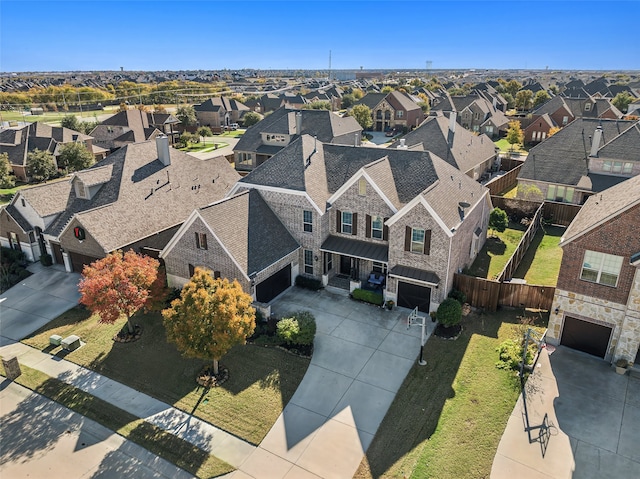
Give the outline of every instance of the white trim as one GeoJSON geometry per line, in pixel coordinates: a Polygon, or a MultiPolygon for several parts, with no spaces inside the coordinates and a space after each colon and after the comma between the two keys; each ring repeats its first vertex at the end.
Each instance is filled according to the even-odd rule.
{"type": "Polygon", "coordinates": [[[389,199],[382,191],[365,169],[367,167],[380,161],[387,161],[387,156],[375,161],[360,169],[346,182],[332,195],[328,198],[327,203],[332,204],[336,201],[351,187],[361,178],[365,178],[372,187],[381,198],[389,207],[393,211],[394,215],[398,210],[389,199]]]}
{"type": "MultiPolygon", "coordinates": [[[[284,255],[284,256],[273,262],[269,265],[261,270],[255,273],[255,277],[256,277],[268,269],[282,261],[290,255],[295,253],[297,254],[302,247],[303,246],[298,246],[298,248],[284,255]]],[[[293,269],[293,265],[295,258],[288,262],[287,264],[291,265],[293,269]]],[[[269,275],[266,279],[270,278],[273,275],[269,275]]],[[[259,283],[254,284],[256,285],[261,284],[264,280],[259,283]]],[[[275,272],[279,272],[282,268],[281,268],[275,272]]],[[[286,263],[285,266],[283,267],[286,267],[286,263]]]]}
{"type": "MultiPolygon", "coordinates": [[[[388,272],[388,276],[390,277],[399,279],[406,283],[411,283],[419,285],[428,285],[431,289],[435,289],[438,285],[438,283],[434,283],[426,281],[399,275],[388,272]]],[[[397,285],[396,290],[397,295],[397,290],[399,285],[397,285]]]]}
{"type": "Polygon", "coordinates": [[[301,196],[307,199],[308,202],[314,207],[318,214],[322,216],[323,212],[318,205],[314,202],[306,191],[293,190],[284,188],[260,185],[253,184],[247,183],[242,183],[238,181],[227,194],[227,198],[234,196],[237,192],[239,188],[243,187],[251,189],[261,190],[273,192],[289,194],[290,195],[301,196]]]}
{"type": "Polygon", "coordinates": [[[177,243],[180,237],[184,236],[184,231],[190,227],[198,216],[198,210],[194,210],[190,215],[183,223],[182,225],[165,246],[160,253],[159,257],[164,259],[170,252],[177,243]]]}
{"type": "Polygon", "coordinates": [[[394,224],[408,212],[412,210],[416,205],[421,204],[433,218],[450,239],[455,235],[447,226],[423,196],[423,194],[419,194],[402,208],[391,218],[386,223],[387,226],[391,226],[394,224]]]}

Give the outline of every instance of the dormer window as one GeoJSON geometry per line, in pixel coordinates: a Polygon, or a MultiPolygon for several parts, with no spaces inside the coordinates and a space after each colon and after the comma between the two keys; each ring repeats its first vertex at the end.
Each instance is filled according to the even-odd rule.
{"type": "Polygon", "coordinates": [[[591,109],[591,103],[586,103],[585,106],[585,111],[590,111],[591,109]]]}
{"type": "Polygon", "coordinates": [[[83,182],[81,181],[77,181],[76,184],[76,194],[79,198],[88,199],[88,192],[87,188],[83,182]]]}

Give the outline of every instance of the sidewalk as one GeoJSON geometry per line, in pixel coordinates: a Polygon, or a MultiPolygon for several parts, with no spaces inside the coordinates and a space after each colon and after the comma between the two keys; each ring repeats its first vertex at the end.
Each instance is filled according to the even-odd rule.
{"type": "Polygon", "coordinates": [[[18,342],[14,342],[0,346],[0,356],[6,358],[15,356],[21,364],[42,372],[76,387],[96,397],[111,403],[128,412],[176,436],[181,438],[237,468],[245,461],[254,450],[254,446],[214,426],[162,402],[148,396],[129,387],[72,363],[18,342]]]}

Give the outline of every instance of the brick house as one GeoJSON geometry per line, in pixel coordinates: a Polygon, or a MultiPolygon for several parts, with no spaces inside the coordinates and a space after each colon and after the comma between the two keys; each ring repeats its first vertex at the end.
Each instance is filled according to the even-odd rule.
{"type": "Polygon", "coordinates": [[[233,123],[238,123],[246,112],[250,111],[249,107],[234,99],[223,97],[216,97],[209,99],[198,105],[194,105],[197,121],[200,126],[206,126],[216,128],[227,126],[233,123]]]}
{"type": "Polygon", "coordinates": [[[361,138],[362,128],[353,117],[341,117],[334,113],[326,110],[293,110],[282,107],[272,113],[256,124],[249,127],[239,140],[234,149],[235,168],[239,171],[250,171],[263,163],[303,134],[315,136],[319,142],[349,145],[359,145],[361,138]]]}
{"type": "Polygon", "coordinates": [[[555,121],[546,113],[538,116],[533,116],[529,125],[523,130],[524,138],[524,143],[529,144],[538,143],[546,139],[549,135],[550,128],[556,127],[555,121]]]}
{"type": "Polygon", "coordinates": [[[453,285],[453,273],[470,264],[484,243],[491,205],[488,190],[431,152],[346,146],[322,143],[307,135],[302,135],[239,181],[228,195],[235,201],[264,201],[269,210],[264,216],[269,226],[244,220],[244,207],[236,209],[242,214],[227,214],[222,222],[218,213],[211,213],[207,221],[209,233],[217,235],[212,241],[223,246],[209,257],[197,258],[195,232],[186,228],[161,254],[167,265],[168,278],[172,284],[179,285],[188,279],[189,265],[204,264],[222,276],[240,279],[255,298],[270,299],[269,294],[262,295],[260,289],[277,292],[291,285],[297,274],[315,278],[330,286],[349,290],[367,284],[371,273],[384,276],[383,296],[403,306],[429,311],[435,309],[453,285]],[[278,260],[269,265],[261,264],[253,276],[250,266],[240,266],[220,255],[237,258],[235,241],[246,244],[245,233],[250,238],[261,238],[267,251],[277,251],[278,260]],[[241,200],[234,196],[248,190],[253,193],[241,200]],[[223,230],[236,231],[239,239],[223,230]],[[288,246],[282,250],[281,240],[288,246]],[[259,287],[265,281],[269,286],[259,287]]]}
{"type": "Polygon", "coordinates": [[[372,129],[376,131],[385,131],[389,129],[394,128],[410,130],[418,126],[424,119],[424,114],[421,108],[407,95],[398,91],[393,91],[387,94],[383,93],[369,93],[359,100],[356,104],[363,104],[369,107],[372,113],[373,124],[372,129]]]}
{"type": "Polygon", "coordinates": [[[598,98],[594,98],[585,93],[576,98],[571,98],[564,95],[555,96],[532,112],[533,117],[548,114],[555,124],[561,127],[566,126],[577,118],[619,119],[624,115],[611,103],[610,99],[598,98]]]}
{"type": "Polygon", "coordinates": [[[90,134],[94,139],[94,143],[103,148],[112,152],[119,148],[131,143],[140,142],[154,139],[163,134],[163,127],[159,128],[150,123],[149,113],[135,108],[119,112],[108,118],[95,127],[90,134]]]}
{"type": "Polygon", "coordinates": [[[611,120],[578,118],[552,136],[530,149],[528,156],[518,176],[518,194],[526,190],[526,186],[535,185],[540,191],[544,199],[551,201],[583,204],[589,196],[602,191],[640,173],[640,128],[637,121],[625,120],[611,120]]]}
{"type": "Polygon", "coordinates": [[[636,176],[589,198],[569,227],[561,241],[563,257],[554,299],[554,310],[551,315],[547,340],[555,344],[562,344],[613,361],[622,357],[633,363],[637,358],[640,341],[640,233],[640,176],[636,176]]]}
{"type": "Polygon", "coordinates": [[[42,122],[35,122],[19,128],[11,128],[0,131],[0,153],[7,153],[14,174],[18,180],[25,182],[29,180],[26,171],[27,155],[36,149],[50,153],[57,161],[62,145],[74,142],[82,142],[98,161],[105,156],[106,150],[93,144],[94,137],[63,127],[54,127],[42,122]]]}
{"type": "Polygon", "coordinates": [[[204,161],[169,147],[167,137],[160,137],[153,141],[129,144],[88,169],[77,172],[67,179],[18,191],[10,203],[0,211],[0,244],[24,251],[29,260],[36,261],[45,252],[51,255],[55,263],[64,265],[67,271],[81,271],[83,266],[115,250],[130,249],[156,256],[194,209],[224,197],[240,177],[223,156],[204,161]]]}

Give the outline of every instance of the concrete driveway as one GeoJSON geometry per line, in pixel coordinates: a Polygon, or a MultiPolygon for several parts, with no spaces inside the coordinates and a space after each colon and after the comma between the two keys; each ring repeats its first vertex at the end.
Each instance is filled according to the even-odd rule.
{"type": "MultiPolygon", "coordinates": [[[[407,330],[404,320],[410,311],[402,308],[389,312],[376,307],[351,300],[345,296],[326,291],[312,292],[298,288],[293,288],[274,303],[272,310],[278,317],[297,310],[309,310],[315,315],[318,327],[311,363],[301,383],[280,417],[260,445],[233,475],[234,479],[245,478],[345,478],[353,476],[406,375],[415,362],[419,352],[421,332],[419,326],[407,330]]],[[[436,325],[428,320],[428,334],[436,325]]]]}
{"type": "Polygon", "coordinates": [[[634,479],[640,477],[640,378],[616,374],[610,364],[598,358],[562,347],[555,349],[549,347],[550,355],[544,349],[535,372],[527,383],[527,407],[530,426],[542,425],[546,414],[549,426],[548,435],[541,440],[538,428],[532,431],[533,441],[529,440],[524,428],[524,410],[521,396],[509,420],[494,460],[491,477],[510,479],[515,477],[592,479],[599,478],[634,479]]]}
{"type": "Polygon", "coordinates": [[[60,266],[44,267],[39,263],[34,263],[27,268],[34,273],[21,282],[0,295],[0,345],[19,340],[27,336],[64,312],[78,304],[80,297],[77,286],[81,276],[76,273],[66,273],[60,266]]]}
{"type": "Polygon", "coordinates": [[[41,477],[74,479],[89,478],[112,478],[133,477],[143,479],[159,478],[176,479],[187,479],[193,476],[106,428],[46,398],[5,379],[0,385],[0,415],[2,422],[0,446],[0,477],[9,478],[41,477]]]}

